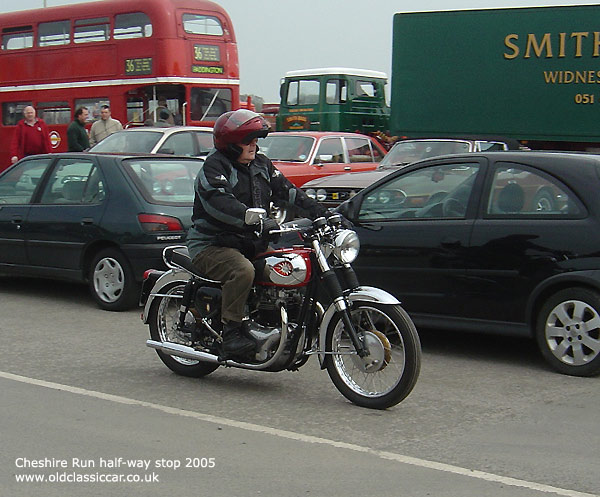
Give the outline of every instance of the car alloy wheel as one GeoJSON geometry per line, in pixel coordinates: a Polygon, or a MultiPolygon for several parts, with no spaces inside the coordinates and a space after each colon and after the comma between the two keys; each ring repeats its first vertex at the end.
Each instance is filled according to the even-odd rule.
{"type": "Polygon", "coordinates": [[[538,344],[546,360],[556,369],[562,373],[579,376],[591,376],[600,372],[600,294],[596,291],[584,288],[572,288],[558,292],[545,303],[540,312],[538,320],[537,333],[538,344]]]}

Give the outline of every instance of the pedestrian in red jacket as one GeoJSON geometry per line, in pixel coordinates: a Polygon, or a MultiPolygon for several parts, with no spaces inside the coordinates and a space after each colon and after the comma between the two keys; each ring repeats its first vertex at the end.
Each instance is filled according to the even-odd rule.
{"type": "Polygon", "coordinates": [[[26,156],[44,153],[50,153],[51,147],[49,132],[47,126],[43,120],[36,117],[36,110],[31,106],[26,106],[23,111],[24,118],[18,124],[12,141],[10,155],[13,164],[22,158],[26,156]]]}

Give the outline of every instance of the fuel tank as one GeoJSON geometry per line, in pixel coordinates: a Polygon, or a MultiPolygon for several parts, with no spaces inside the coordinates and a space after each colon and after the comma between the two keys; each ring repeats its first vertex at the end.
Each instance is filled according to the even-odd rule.
{"type": "Polygon", "coordinates": [[[304,247],[295,247],[274,250],[260,255],[255,259],[254,263],[256,271],[255,283],[259,285],[289,287],[299,287],[307,285],[311,278],[312,268],[310,255],[311,249],[304,247]]]}

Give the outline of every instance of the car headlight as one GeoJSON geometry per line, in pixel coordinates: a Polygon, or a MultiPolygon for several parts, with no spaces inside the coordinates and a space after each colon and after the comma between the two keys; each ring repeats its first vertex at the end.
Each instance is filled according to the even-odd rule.
{"type": "Polygon", "coordinates": [[[316,200],[316,191],[313,189],[307,189],[305,192],[310,199],[316,200]]]}
{"type": "Polygon", "coordinates": [[[352,263],[357,258],[360,248],[359,238],[355,232],[351,230],[343,230],[336,234],[335,241],[334,253],[337,259],[338,259],[343,263],[352,263]]]}
{"type": "Polygon", "coordinates": [[[317,201],[322,202],[326,200],[327,198],[327,194],[326,190],[322,189],[318,189],[316,193],[316,195],[317,201]]]}

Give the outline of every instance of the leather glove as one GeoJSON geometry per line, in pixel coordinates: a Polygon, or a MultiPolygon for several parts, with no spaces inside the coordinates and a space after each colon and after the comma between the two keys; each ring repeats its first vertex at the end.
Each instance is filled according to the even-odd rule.
{"type": "Polygon", "coordinates": [[[354,227],[353,223],[338,212],[333,211],[330,209],[328,209],[326,216],[328,218],[332,216],[336,215],[340,216],[341,220],[341,224],[343,228],[348,229],[354,229],[354,227]]]}
{"type": "Polygon", "coordinates": [[[279,224],[275,220],[271,218],[266,218],[268,219],[263,220],[262,224],[261,237],[271,240],[275,240],[279,238],[279,233],[273,234],[268,233],[272,230],[279,230],[280,228],[279,224]]]}

